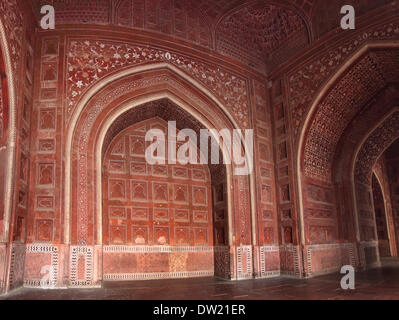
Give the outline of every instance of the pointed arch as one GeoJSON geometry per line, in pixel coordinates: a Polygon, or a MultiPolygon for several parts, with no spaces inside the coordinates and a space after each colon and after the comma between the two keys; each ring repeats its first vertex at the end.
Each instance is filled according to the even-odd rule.
{"type": "MultiPolygon", "coordinates": [[[[207,128],[218,128],[222,125],[232,129],[239,129],[238,125],[225,107],[209,90],[175,67],[166,63],[156,63],[129,68],[107,77],[95,84],[80,100],[72,116],[68,127],[66,144],[64,149],[65,159],[65,173],[64,180],[65,184],[64,197],[65,226],[64,243],[71,243],[72,190],[73,164],[73,151],[76,150],[77,128],[82,126],[82,119],[87,116],[87,105],[94,102],[97,95],[119,81],[123,81],[131,77],[136,77],[142,79],[160,72],[165,75],[166,80],[162,81],[160,76],[158,85],[152,85],[149,81],[142,89],[145,93],[133,90],[130,97],[118,102],[118,106],[108,114],[103,116],[108,119],[104,122],[100,121],[102,127],[98,127],[99,138],[96,142],[96,155],[101,154],[101,141],[105,136],[107,130],[117,116],[130,109],[148,102],[164,98],[168,98],[181,108],[187,110],[200,122],[207,128]],[[182,90],[189,90],[192,96],[180,95],[178,90],[170,90],[170,85],[176,82],[182,90]],[[216,119],[210,115],[210,111],[219,114],[220,119],[216,119]],[[204,109],[203,104],[208,104],[208,113],[204,109]],[[186,100],[190,100],[189,104],[186,100]]],[[[255,211],[254,199],[250,198],[250,213],[251,237],[256,230],[253,224],[255,211]]],[[[252,189],[254,177],[252,172],[249,177],[248,186],[252,189]]],[[[97,234],[96,244],[101,243],[101,236],[97,234]]],[[[228,193],[232,192],[232,181],[228,185],[228,193]]],[[[101,221],[97,221],[97,229],[101,231],[101,221]]],[[[231,200],[229,200],[229,215],[231,218],[231,200]]],[[[231,232],[229,238],[231,244],[233,240],[231,232]]],[[[99,163],[97,159],[96,167],[100,168],[99,163]]],[[[242,148],[246,143],[242,141],[242,148]]],[[[100,107],[97,112],[102,112],[100,107]]],[[[97,217],[101,211],[97,211],[97,217]]],[[[229,176],[231,180],[231,172],[229,176]]]]}
{"type": "Polygon", "coordinates": [[[4,221],[2,241],[4,242],[8,242],[9,231],[12,207],[12,202],[14,191],[14,183],[16,151],[16,92],[14,74],[12,69],[12,65],[9,46],[6,35],[6,31],[2,19],[0,19],[0,47],[5,68],[7,80],[8,101],[9,117],[8,131],[7,152],[6,175],[4,188],[5,192],[4,199],[5,199],[4,206],[4,221]]]}

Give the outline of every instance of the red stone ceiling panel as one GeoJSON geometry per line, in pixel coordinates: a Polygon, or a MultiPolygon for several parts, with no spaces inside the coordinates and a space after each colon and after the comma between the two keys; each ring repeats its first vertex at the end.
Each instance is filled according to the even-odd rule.
{"type": "Polygon", "coordinates": [[[158,0],[122,0],[115,3],[115,16],[113,19],[113,24],[124,26],[151,30],[178,37],[203,46],[208,47],[212,47],[212,33],[210,29],[210,22],[208,18],[195,8],[190,1],[158,0]]]}
{"type": "Polygon", "coordinates": [[[355,9],[357,19],[362,15],[368,12],[392,2],[392,0],[336,0],[332,1],[320,0],[315,0],[315,2],[312,14],[312,20],[313,30],[315,38],[319,38],[328,32],[337,28],[339,28],[342,16],[340,13],[342,6],[347,5],[352,5],[355,9]]]}
{"type": "MultiPolygon", "coordinates": [[[[306,25],[303,19],[298,13],[279,6],[262,3],[256,3],[250,6],[245,6],[225,16],[218,25],[216,31],[216,38],[217,50],[223,53],[237,58],[241,52],[254,57],[260,61],[265,61],[269,59],[272,53],[288,41],[298,39],[302,39],[302,48],[308,43],[306,25]]],[[[298,52],[291,52],[294,54],[298,52]]]]}
{"type": "Polygon", "coordinates": [[[355,167],[355,177],[357,181],[367,185],[371,185],[372,171],[373,167],[378,159],[387,147],[388,148],[399,136],[399,112],[394,112],[390,117],[369,136],[359,152],[355,167]]]}
{"type": "Polygon", "coordinates": [[[341,18],[340,9],[343,5],[350,4],[355,6],[357,17],[389,3],[392,0],[339,0],[335,1],[309,0],[256,1],[252,0],[94,0],[32,0],[32,5],[39,18],[40,6],[44,4],[51,4],[55,6],[57,23],[62,24],[79,24],[84,23],[114,25],[153,31],[183,39],[199,45],[213,49],[216,44],[219,52],[239,60],[243,63],[262,70],[272,70],[304,49],[311,42],[310,33],[307,27],[312,28],[314,37],[319,38],[329,31],[339,27],[341,18]]]}
{"type": "Polygon", "coordinates": [[[40,11],[41,6],[50,4],[54,6],[56,15],[56,24],[66,24],[70,23],[77,24],[83,23],[102,24],[107,24],[110,22],[111,8],[111,0],[98,0],[94,1],[84,0],[45,0],[36,0],[36,12],[40,11]]]}
{"type": "Polygon", "coordinates": [[[241,46],[245,46],[249,49],[255,49],[262,56],[277,48],[281,42],[288,38],[292,34],[297,31],[306,27],[303,20],[299,15],[292,11],[288,10],[272,5],[261,5],[257,4],[250,7],[245,7],[226,16],[219,25],[217,31],[221,39],[235,43],[241,46]]]}
{"type": "Polygon", "coordinates": [[[253,64],[264,64],[268,54],[281,47],[283,52],[278,52],[278,63],[288,58],[284,52],[289,51],[295,53],[308,43],[308,33],[301,15],[306,17],[310,16],[313,0],[286,0],[281,2],[287,7],[296,8],[299,13],[280,7],[280,1],[276,6],[264,1],[238,0],[99,0],[94,1],[82,0],[33,0],[32,4],[38,17],[41,5],[50,4],[54,5],[56,14],[56,24],[96,24],[115,25],[153,31],[184,39],[202,46],[213,48],[215,31],[217,27],[218,41],[218,47],[221,52],[240,59],[245,65],[249,61],[258,60],[253,64]]]}

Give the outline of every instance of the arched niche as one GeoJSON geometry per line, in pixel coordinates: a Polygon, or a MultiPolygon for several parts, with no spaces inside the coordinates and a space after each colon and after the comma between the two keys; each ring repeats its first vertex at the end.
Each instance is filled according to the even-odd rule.
{"type": "Polygon", "coordinates": [[[399,65],[394,61],[398,51],[398,44],[371,44],[363,47],[331,78],[315,99],[306,118],[299,140],[297,155],[298,200],[300,207],[301,240],[308,253],[307,258],[311,260],[307,262],[309,273],[315,272],[311,265],[316,265],[317,272],[326,272],[337,269],[342,264],[351,264],[358,265],[362,259],[362,253],[356,254],[357,248],[362,252],[360,234],[356,193],[362,188],[356,187],[354,162],[360,149],[369,135],[396,106],[394,102],[398,100],[397,74],[395,70],[399,70],[399,65]],[[325,255],[329,260],[323,266],[318,265],[325,255]]]}
{"type": "MultiPolygon", "coordinates": [[[[78,251],[87,246],[103,247],[102,227],[102,163],[104,148],[104,142],[111,127],[120,116],[129,111],[133,114],[143,105],[157,101],[166,100],[173,104],[175,109],[184,111],[197,121],[203,128],[221,130],[226,128],[231,131],[237,128],[234,122],[219,101],[191,79],[183,77],[172,68],[162,65],[158,65],[150,67],[139,68],[121,72],[106,79],[91,90],[82,99],[71,119],[70,124],[67,129],[67,142],[65,146],[65,216],[64,243],[76,246],[78,251]]],[[[221,257],[226,273],[230,275],[230,266],[229,259],[229,246],[242,245],[250,245],[252,241],[252,232],[254,227],[251,223],[251,209],[250,188],[252,176],[234,176],[234,165],[227,164],[225,168],[226,174],[226,216],[228,228],[226,239],[227,246],[220,250],[215,250],[215,256],[221,257]]],[[[223,151],[223,159],[229,156],[223,151]]],[[[88,254],[92,257],[91,248],[88,254]]],[[[244,150],[245,143],[240,146],[244,150]]]]}

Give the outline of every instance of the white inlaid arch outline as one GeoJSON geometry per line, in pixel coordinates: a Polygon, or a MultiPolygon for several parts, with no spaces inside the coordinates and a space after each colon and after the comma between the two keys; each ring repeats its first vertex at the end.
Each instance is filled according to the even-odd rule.
{"type": "MultiPolygon", "coordinates": [[[[167,99],[175,104],[191,115],[208,129],[213,129],[214,127],[212,123],[203,118],[195,109],[173,94],[167,91],[148,95],[135,99],[131,102],[125,103],[116,110],[113,110],[101,127],[98,137],[95,149],[95,153],[96,159],[95,163],[96,173],[96,216],[97,238],[97,244],[102,244],[102,171],[103,165],[102,158],[104,143],[108,130],[117,119],[126,112],[136,107],[155,101],[163,99],[167,99]]],[[[233,234],[232,229],[232,169],[230,165],[226,165],[226,177],[228,200],[228,211],[229,243],[231,244],[233,234]]],[[[231,157],[226,153],[224,153],[222,148],[223,155],[225,159],[231,157]]],[[[218,139],[215,135],[214,138],[218,139]]]]}
{"type": "Polygon", "coordinates": [[[2,51],[6,71],[9,103],[9,134],[7,144],[7,156],[6,171],[4,203],[3,236],[0,240],[2,242],[8,242],[11,215],[14,190],[15,163],[16,155],[16,99],[14,73],[12,69],[12,64],[6,35],[5,26],[0,18],[0,44],[2,51]]]}
{"type": "MultiPolygon", "coordinates": [[[[354,156],[352,159],[351,164],[350,178],[352,193],[352,197],[354,214],[356,230],[356,238],[359,243],[361,239],[360,236],[359,210],[358,208],[356,188],[355,179],[355,173],[356,165],[360,151],[363,146],[367,141],[369,137],[393,115],[397,112],[399,112],[399,108],[395,107],[380,120],[377,124],[373,126],[363,138],[361,142],[357,146],[354,156]]],[[[388,149],[391,143],[380,152],[380,156],[388,149]]],[[[378,181],[377,174],[376,176],[378,181]]],[[[395,141],[396,137],[393,141],[395,141]]],[[[374,209],[374,204],[373,207],[374,209]]],[[[375,218],[374,221],[375,223],[375,218]]]]}

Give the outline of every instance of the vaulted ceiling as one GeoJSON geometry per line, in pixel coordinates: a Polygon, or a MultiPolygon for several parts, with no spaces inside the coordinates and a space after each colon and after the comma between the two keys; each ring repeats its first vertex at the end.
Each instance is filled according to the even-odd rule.
{"type": "Polygon", "coordinates": [[[335,1],[313,0],[163,0],[31,0],[33,9],[39,19],[41,5],[52,4],[56,9],[56,24],[89,24],[112,25],[148,30],[179,38],[217,51],[238,60],[243,63],[262,70],[273,69],[302,50],[314,40],[339,27],[341,5],[350,4],[355,6],[357,17],[386,4],[392,0],[339,0],[335,1]]]}
{"type": "MultiPolygon", "coordinates": [[[[394,84],[394,94],[397,95],[397,85],[399,82],[399,49],[378,49],[371,50],[358,59],[346,74],[341,77],[318,106],[313,118],[312,123],[305,140],[303,167],[306,176],[319,180],[331,182],[332,166],[335,153],[341,137],[352,121],[362,113],[370,104],[374,103],[374,99],[385,88],[390,84],[394,84]]],[[[374,117],[379,113],[374,111],[374,117]]],[[[358,128],[360,124],[355,124],[358,128]]]]}

